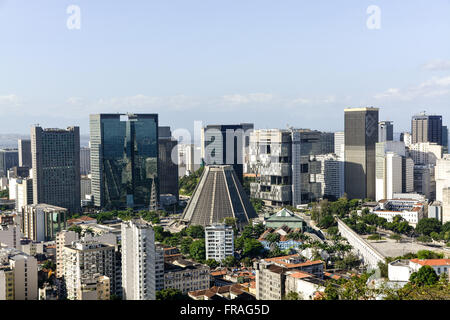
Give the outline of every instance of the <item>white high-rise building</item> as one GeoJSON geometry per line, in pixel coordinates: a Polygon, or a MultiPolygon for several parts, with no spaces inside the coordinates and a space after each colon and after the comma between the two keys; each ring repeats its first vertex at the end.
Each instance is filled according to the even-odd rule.
{"type": "Polygon", "coordinates": [[[154,232],[151,226],[144,221],[140,220],[134,220],[122,223],[122,274],[123,300],[156,300],[156,282],[155,278],[156,270],[156,248],[154,238],[154,232]]]}
{"type": "Polygon", "coordinates": [[[436,165],[437,159],[441,159],[443,155],[443,146],[436,144],[438,143],[423,142],[412,144],[409,147],[409,152],[411,157],[416,165],[436,165]]]}
{"type": "Polygon", "coordinates": [[[0,248],[0,300],[38,300],[38,274],[37,259],[13,248],[0,248]]]}
{"type": "Polygon", "coordinates": [[[378,201],[382,199],[392,199],[395,192],[396,193],[406,193],[413,192],[414,188],[414,164],[412,159],[406,157],[406,151],[404,142],[385,141],[376,144],[376,200],[378,201]]]}
{"type": "Polygon", "coordinates": [[[436,163],[435,171],[436,189],[436,200],[442,202],[443,200],[443,189],[450,187],[450,154],[446,154],[442,159],[438,159],[436,163]]]}
{"type": "Polygon", "coordinates": [[[341,160],[342,158],[334,154],[327,154],[323,155],[310,156],[311,162],[315,161],[319,163],[319,168],[317,168],[317,173],[311,174],[310,181],[315,182],[320,184],[322,198],[324,196],[332,196],[338,199],[344,195],[344,169],[345,163],[341,160]]]}
{"type": "Polygon", "coordinates": [[[80,239],[77,232],[64,230],[56,234],[56,277],[60,278],[61,277],[62,277],[64,273],[63,256],[63,249],[66,245],[70,245],[71,243],[76,241],[80,239]]]}
{"type": "Polygon", "coordinates": [[[113,291],[115,276],[115,247],[111,245],[101,243],[94,241],[78,241],[64,247],[62,256],[63,274],[67,292],[67,298],[71,300],[81,300],[80,292],[80,288],[91,283],[100,276],[107,276],[110,280],[110,292],[113,291]]]}
{"type": "Polygon", "coordinates": [[[345,132],[335,132],[334,137],[335,150],[334,151],[335,154],[342,159],[345,159],[345,154],[344,156],[345,150],[345,132]]]}
{"type": "Polygon", "coordinates": [[[206,259],[213,259],[217,261],[223,261],[226,257],[234,255],[234,237],[233,228],[224,224],[214,224],[216,225],[206,226],[205,231],[206,259]]]}

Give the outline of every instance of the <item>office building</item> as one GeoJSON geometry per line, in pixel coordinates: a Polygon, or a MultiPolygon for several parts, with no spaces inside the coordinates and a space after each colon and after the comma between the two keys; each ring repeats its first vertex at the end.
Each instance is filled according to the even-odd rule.
{"type": "Polygon", "coordinates": [[[436,192],[436,200],[442,202],[443,200],[443,190],[450,187],[450,155],[446,154],[442,159],[438,159],[436,165],[435,170],[436,192]]]}
{"type": "Polygon", "coordinates": [[[16,203],[15,207],[17,212],[22,212],[22,208],[27,205],[33,204],[33,184],[32,179],[28,178],[24,178],[20,179],[16,179],[15,182],[15,197],[16,203]]]}
{"type": "Polygon", "coordinates": [[[38,300],[38,272],[37,259],[13,248],[0,248],[0,300],[38,300]]]}
{"type": "Polygon", "coordinates": [[[83,298],[80,295],[80,289],[90,284],[97,279],[99,275],[108,277],[110,281],[110,292],[113,291],[113,284],[115,280],[115,247],[111,245],[97,242],[98,241],[77,241],[63,247],[62,255],[63,275],[67,297],[70,300],[78,300],[83,298]]]}
{"type": "Polygon", "coordinates": [[[409,147],[412,143],[412,137],[411,133],[407,132],[404,132],[400,134],[400,141],[404,142],[406,147],[409,147]]]}
{"type": "Polygon", "coordinates": [[[311,156],[317,155],[321,154],[322,148],[322,133],[318,131],[314,131],[307,129],[292,129],[288,130],[270,129],[254,130],[250,136],[250,160],[249,165],[251,172],[258,177],[256,181],[251,183],[251,196],[260,199],[273,206],[298,205],[315,201],[321,197],[321,184],[311,180],[311,175],[318,173],[318,164],[311,164],[311,156]]]}
{"type": "Polygon", "coordinates": [[[444,152],[444,154],[448,153],[448,127],[446,126],[442,126],[442,149],[444,152]]]}
{"type": "Polygon", "coordinates": [[[202,155],[205,165],[232,165],[235,172],[241,183],[243,182],[243,166],[248,155],[247,151],[249,146],[249,136],[253,129],[253,124],[241,124],[237,125],[209,125],[202,129],[202,144],[202,155]]]}
{"type": "Polygon", "coordinates": [[[407,157],[404,142],[385,141],[376,144],[376,201],[383,199],[391,199],[394,193],[406,193],[413,192],[414,188],[414,164],[412,159],[407,157]]]}
{"type": "Polygon", "coordinates": [[[31,141],[33,176],[33,204],[39,204],[43,203],[65,208],[71,213],[80,213],[80,142],[79,127],[70,127],[66,130],[62,129],[44,129],[35,125],[31,130],[31,141]]]}
{"type": "Polygon", "coordinates": [[[344,156],[345,148],[345,133],[343,132],[335,132],[334,137],[335,139],[334,143],[335,147],[334,150],[334,154],[335,154],[343,160],[345,159],[345,154],[344,156]]]}
{"type": "Polygon", "coordinates": [[[81,147],[80,152],[80,174],[82,175],[86,175],[90,174],[91,170],[90,165],[90,148],[88,147],[81,147]]]}
{"type": "Polygon", "coordinates": [[[423,142],[418,143],[414,143],[409,146],[409,152],[410,156],[413,160],[416,165],[435,165],[437,160],[442,158],[443,154],[443,147],[435,143],[423,142]]]}
{"type": "Polygon", "coordinates": [[[151,226],[145,222],[140,220],[134,220],[122,223],[122,276],[123,300],[156,300],[156,248],[154,238],[154,232],[151,226]]]}
{"type": "Polygon", "coordinates": [[[201,148],[197,147],[193,144],[177,144],[178,154],[178,172],[179,178],[191,174],[199,169],[202,163],[201,158],[200,160],[201,154],[201,148]]]}
{"type": "Polygon", "coordinates": [[[185,223],[191,225],[201,225],[205,227],[215,223],[221,223],[226,217],[235,218],[238,228],[242,228],[249,223],[251,219],[258,217],[234,170],[232,166],[206,166],[201,176],[197,186],[185,209],[181,220],[185,223]]]}
{"type": "Polygon", "coordinates": [[[206,226],[205,231],[206,260],[211,259],[215,260],[219,262],[223,261],[226,257],[234,255],[234,232],[232,227],[224,224],[214,224],[216,225],[206,226]]]}
{"type": "Polygon", "coordinates": [[[320,190],[316,190],[316,194],[319,194],[319,198],[325,198],[334,200],[338,199],[344,195],[344,162],[340,160],[340,158],[334,154],[324,154],[322,155],[316,155],[310,156],[310,178],[309,182],[318,184],[320,190]]]}
{"type": "Polygon", "coordinates": [[[428,115],[424,112],[419,114],[412,117],[411,127],[412,141],[413,144],[423,142],[428,142],[437,143],[438,145],[442,145],[442,116],[438,115],[428,115]]]}
{"type": "Polygon", "coordinates": [[[379,137],[378,142],[393,141],[394,141],[393,132],[393,122],[391,121],[382,121],[380,123],[379,121],[378,134],[379,137]]]}
{"type": "Polygon", "coordinates": [[[320,154],[327,154],[334,153],[335,149],[335,133],[331,132],[321,132],[320,138],[320,142],[321,148],[320,154]]]}
{"type": "Polygon", "coordinates": [[[435,200],[436,188],[434,177],[435,168],[431,165],[414,165],[414,192],[423,195],[430,200],[435,200]]]}
{"type": "Polygon", "coordinates": [[[158,141],[159,149],[159,168],[160,194],[165,195],[169,194],[175,196],[178,201],[178,193],[179,189],[178,180],[178,169],[177,158],[178,154],[177,145],[177,141],[172,137],[170,127],[159,127],[159,137],[158,141]]]}
{"type": "Polygon", "coordinates": [[[376,195],[375,170],[375,145],[378,141],[378,118],[379,108],[357,108],[345,109],[345,191],[350,199],[375,199],[376,195]]]}
{"type": "Polygon", "coordinates": [[[68,210],[64,208],[45,204],[34,204],[32,205],[27,205],[23,207],[21,212],[22,226],[22,230],[24,237],[38,242],[45,241],[52,241],[56,239],[56,234],[67,228],[67,218],[68,210]]]}
{"type": "Polygon", "coordinates": [[[91,187],[95,206],[108,209],[133,208],[141,208],[146,209],[150,208],[152,189],[154,187],[157,199],[152,199],[159,203],[158,156],[158,114],[96,114],[90,116],[91,169],[92,181],[91,187]]]}
{"type": "Polygon", "coordinates": [[[18,150],[16,149],[0,149],[0,177],[3,176],[7,177],[7,173],[9,169],[13,167],[18,166],[18,150]]]}
{"type": "Polygon", "coordinates": [[[31,168],[32,166],[31,145],[31,140],[19,139],[18,142],[18,166],[31,168]]]}
{"type": "Polygon", "coordinates": [[[81,193],[80,191],[81,200],[86,200],[86,196],[88,196],[92,194],[91,187],[91,178],[88,176],[81,176],[80,181],[80,187],[81,193]]]}

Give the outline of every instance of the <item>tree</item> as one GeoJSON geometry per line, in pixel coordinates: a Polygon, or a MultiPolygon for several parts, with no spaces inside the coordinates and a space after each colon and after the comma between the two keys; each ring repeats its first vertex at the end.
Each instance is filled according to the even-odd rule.
{"type": "Polygon", "coordinates": [[[222,262],[225,267],[234,267],[238,266],[239,262],[232,254],[231,256],[227,256],[222,262]]]}
{"type": "Polygon", "coordinates": [[[372,234],[366,239],[371,240],[381,240],[381,238],[382,238],[380,234],[376,233],[374,234],[372,234]]]}
{"type": "Polygon", "coordinates": [[[384,263],[380,261],[378,263],[378,267],[380,271],[380,276],[383,278],[388,278],[388,264],[386,263],[384,263]]]}
{"type": "Polygon", "coordinates": [[[68,231],[73,231],[77,233],[79,234],[77,235],[81,235],[82,229],[80,226],[76,225],[72,225],[72,226],[68,228],[68,231]]]}
{"type": "Polygon", "coordinates": [[[426,235],[421,235],[423,236],[419,236],[417,239],[417,241],[425,243],[429,243],[433,241],[432,240],[431,237],[426,235]]]}
{"type": "Polygon", "coordinates": [[[321,218],[318,224],[318,227],[326,229],[328,229],[328,228],[336,225],[336,222],[333,216],[331,215],[326,215],[321,218]]]}
{"type": "Polygon", "coordinates": [[[193,239],[190,237],[186,237],[182,239],[180,245],[180,250],[182,254],[189,254],[190,248],[191,243],[192,245],[193,239]]]}
{"type": "Polygon", "coordinates": [[[164,289],[156,292],[156,300],[188,300],[189,298],[187,295],[183,294],[180,290],[171,288],[167,289],[164,289]]]}
{"type": "Polygon", "coordinates": [[[417,258],[420,259],[443,259],[444,255],[443,253],[439,253],[428,250],[419,250],[416,255],[417,258]]]}
{"type": "Polygon", "coordinates": [[[400,242],[402,238],[403,237],[399,234],[395,233],[391,235],[390,238],[391,239],[397,241],[395,242],[400,242]]]}
{"type": "Polygon", "coordinates": [[[228,226],[232,226],[232,227],[236,226],[236,219],[232,217],[227,217],[224,219],[224,223],[228,226]]]}
{"type": "Polygon", "coordinates": [[[244,240],[243,249],[243,256],[246,257],[255,258],[259,256],[263,250],[264,249],[261,243],[257,240],[252,238],[249,238],[244,240]]]}
{"type": "Polygon", "coordinates": [[[285,296],[285,300],[302,300],[300,295],[297,292],[291,291],[285,296]]]}
{"type": "Polygon", "coordinates": [[[269,242],[270,245],[277,243],[280,241],[280,234],[276,233],[272,233],[268,235],[267,235],[265,239],[265,240],[269,242]]]}
{"type": "Polygon", "coordinates": [[[421,267],[418,271],[411,274],[410,279],[409,279],[411,283],[419,286],[432,285],[436,284],[439,280],[439,278],[434,270],[431,266],[426,265],[426,266],[421,267]]]}
{"type": "Polygon", "coordinates": [[[186,234],[191,237],[196,239],[200,239],[205,237],[204,228],[203,226],[199,225],[192,225],[186,229],[186,234]]]}
{"type": "Polygon", "coordinates": [[[431,233],[434,232],[440,233],[442,228],[441,224],[437,219],[433,218],[422,218],[417,224],[416,228],[416,232],[422,235],[430,236],[431,233]]]}
{"type": "Polygon", "coordinates": [[[197,261],[200,262],[204,261],[206,257],[206,253],[205,240],[195,240],[190,246],[190,248],[189,253],[192,258],[197,261]]]}
{"type": "Polygon", "coordinates": [[[345,270],[357,268],[361,263],[361,259],[359,257],[352,253],[347,253],[342,260],[339,260],[335,262],[335,267],[339,269],[345,270]]]}
{"type": "Polygon", "coordinates": [[[219,263],[215,260],[213,259],[209,259],[205,261],[205,264],[209,266],[212,269],[217,268],[215,267],[219,266],[219,263]]]}

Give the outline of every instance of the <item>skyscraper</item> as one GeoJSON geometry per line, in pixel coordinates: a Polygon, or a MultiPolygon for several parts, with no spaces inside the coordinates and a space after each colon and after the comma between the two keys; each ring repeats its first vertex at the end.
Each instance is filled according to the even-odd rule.
{"type": "Polygon", "coordinates": [[[393,122],[391,121],[383,121],[379,122],[379,129],[378,127],[379,133],[378,132],[379,137],[379,141],[378,142],[392,141],[394,140],[393,133],[393,122]]]}
{"type": "Polygon", "coordinates": [[[121,231],[122,243],[122,274],[123,300],[156,300],[156,282],[155,278],[156,270],[156,248],[154,240],[154,232],[150,225],[140,220],[131,220],[133,221],[123,222],[121,231]]]}
{"type": "Polygon", "coordinates": [[[178,200],[178,168],[177,159],[178,155],[177,146],[177,141],[172,137],[170,127],[159,127],[159,138],[158,142],[159,148],[159,160],[160,194],[173,194],[178,200]],[[175,157],[172,160],[172,154],[175,157]]]}
{"type": "Polygon", "coordinates": [[[379,108],[367,107],[369,108],[355,108],[345,109],[345,191],[350,199],[362,199],[366,198],[375,199],[375,145],[378,141],[378,118],[379,108]]]}
{"type": "Polygon", "coordinates": [[[31,140],[18,139],[18,155],[19,167],[26,167],[30,168],[32,167],[31,146],[31,140]]]}
{"type": "Polygon", "coordinates": [[[235,172],[242,184],[243,182],[243,164],[245,163],[246,155],[249,145],[249,135],[253,128],[253,124],[241,124],[237,125],[209,125],[202,129],[202,155],[206,165],[232,165],[235,172]]]}
{"type": "Polygon", "coordinates": [[[448,131],[448,127],[446,126],[442,126],[442,142],[443,150],[444,154],[448,154],[449,149],[448,146],[448,135],[449,135],[448,131]]]}
{"type": "Polygon", "coordinates": [[[80,150],[80,174],[82,175],[86,175],[90,174],[91,169],[90,168],[90,148],[88,147],[82,147],[80,150]]]}
{"type": "Polygon", "coordinates": [[[158,163],[158,114],[96,114],[90,116],[91,164],[92,183],[91,187],[95,206],[109,209],[116,208],[150,208],[152,186],[155,185],[157,198],[159,196],[158,163]]]}
{"type": "Polygon", "coordinates": [[[66,130],[62,129],[45,129],[35,126],[31,130],[31,138],[33,177],[33,204],[46,204],[66,208],[71,213],[80,211],[80,142],[79,127],[70,127],[66,130]]]}
{"type": "Polygon", "coordinates": [[[16,149],[0,149],[0,177],[3,176],[7,177],[7,173],[9,169],[18,165],[18,150],[16,149]]]}
{"type": "Polygon", "coordinates": [[[438,115],[427,115],[424,111],[421,114],[413,116],[411,125],[412,141],[413,144],[423,142],[433,142],[442,145],[442,116],[438,115]]]}

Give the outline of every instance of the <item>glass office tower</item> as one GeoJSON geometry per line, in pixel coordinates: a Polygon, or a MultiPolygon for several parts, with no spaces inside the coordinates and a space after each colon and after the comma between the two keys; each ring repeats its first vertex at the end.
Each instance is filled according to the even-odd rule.
{"type": "MultiPolygon", "coordinates": [[[[95,206],[107,209],[134,208],[149,208],[151,200],[152,186],[156,191],[156,197],[159,197],[158,166],[158,114],[97,114],[90,117],[92,191],[95,206]]],[[[152,199],[157,202],[160,199],[152,199]]]]}

